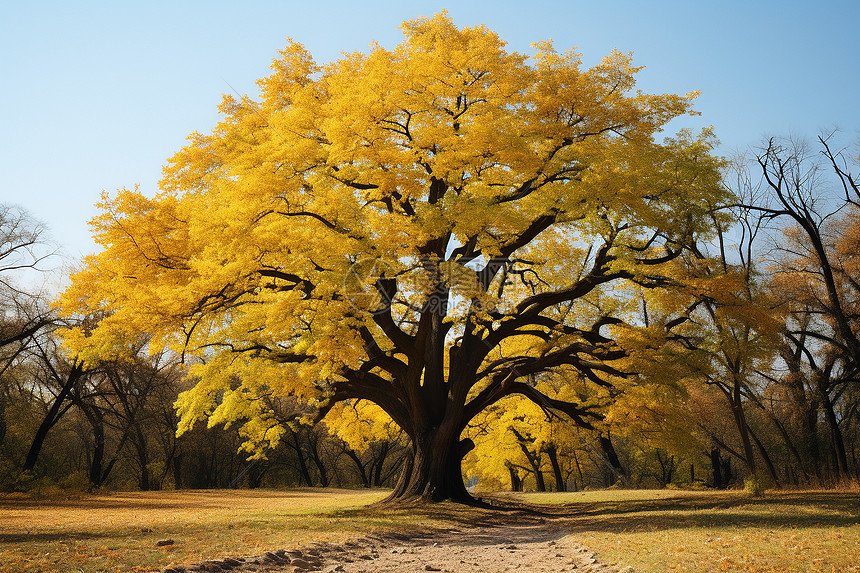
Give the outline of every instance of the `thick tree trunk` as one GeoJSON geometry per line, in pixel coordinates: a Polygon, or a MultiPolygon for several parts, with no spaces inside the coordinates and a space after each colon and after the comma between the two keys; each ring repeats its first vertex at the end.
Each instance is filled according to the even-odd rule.
{"type": "Polygon", "coordinates": [[[723,460],[719,448],[713,447],[709,456],[711,462],[713,473],[713,487],[716,489],[725,489],[728,484],[728,476],[723,476],[723,460]]]}
{"type": "Polygon", "coordinates": [[[388,442],[385,442],[381,444],[379,453],[375,458],[371,467],[372,473],[373,485],[376,487],[382,487],[383,483],[383,477],[382,479],[384,465],[390,446],[388,442]]]}
{"type": "Polygon", "coordinates": [[[428,432],[417,439],[413,439],[411,444],[412,454],[404,465],[399,482],[387,501],[403,501],[417,499],[424,499],[432,501],[451,500],[467,503],[475,502],[466,488],[462,477],[461,464],[463,458],[475,445],[469,440],[460,441],[458,435],[454,435],[451,427],[449,431],[438,429],[434,432],[428,432]]]}
{"type": "Polygon", "coordinates": [[[136,427],[136,437],[133,441],[140,465],[139,484],[140,491],[149,491],[153,489],[150,477],[148,454],[147,447],[147,442],[140,427],[136,427]]]}
{"type": "Polygon", "coordinates": [[[552,467],[557,492],[566,492],[566,482],[563,476],[561,468],[558,459],[557,449],[554,444],[546,448],[546,452],[549,458],[552,467]]]}
{"type": "Polygon", "coordinates": [[[615,478],[626,484],[627,473],[620,461],[611,440],[608,436],[599,436],[599,443],[609,465],[609,468],[614,475],[615,478]]]}
{"type": "Polygon", "coordinates": [[[507,466],[509,472],[511,484],[511,491],[516,492],[522,491],[522,481],[519,476],[518,470],[508,461],[507,466]]]}
{"type": "Polygon", "coordinates": [[[81,399],[79,395],[72,393],[70,396],[71,401],[83,412],[88,421],[92,430],[93,442],[92,454],[89,458],[89,482],[91,487],[95,488],[99,487],[106,481],[108,473],[104,471],[104,461],[106,448],[103,413],[98,406],[92,405],[81,399]]]}
{"type": "Polygon", "coordinates": [[[546,492],[547,490],[543,472],[538,468],[534,470],[536,483],[536,490],[539,492],[546,492]]]}
{"type": "Polygon", "coordinates": [[[90,420],[92,427],[94,444],[92,458],[90,466],[89,478],[90,484],[94,487],[100,487],[107,476],[103,470],[105,447],[105,436],[103,422],[100,413],[96,413],[93,420],[90,420]]]}
{"type": "Polygon", "coordinates": [[[330,483],[328,472],[326,468],[325,463],[320,454],[318,441],[311,437],[310,440],[311,447],[310,447],[312,459],[318,471],[319,476],[319,480],[321,487],[328,487],[330,483]]]}
{"type": "Polygon", "coordinates": [[[813,475],[820,480],[822,476],[821,450],[819,446],[818,431],[819,408],[817,401],[813,401],[802,414],[803,442],[804,458],[806,462],[806,473],[813,475]]]}
{"type": "Polygon", "coordinates": [[[300,472],[300,481],[299,485],[301,485],[301,480],[304,480],[308,487],[314,486],[310,473],[307,462],[302,449],[298,433],[296,432],[292,432],[293,443],[292,446],[296,453],[300,472]]]}

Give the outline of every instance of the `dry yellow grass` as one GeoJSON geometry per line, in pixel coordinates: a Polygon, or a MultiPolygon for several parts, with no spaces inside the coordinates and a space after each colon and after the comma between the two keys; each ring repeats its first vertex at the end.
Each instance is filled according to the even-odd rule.
{"type": "Polygon", "coordinates": [[[73,530],[109,527],[151,527],[155,524],[188,526],[204,520],[226,522],[250,514],[281,513],[296,514],[361,506],[378,501],[385,496],[384,492],[361,490],[328,490],[300,489],[287,491],[260,490],[127,492],[48,499],[32,499],[23,495],[0,496],[0,505],[3,509],[0,519],[0,531],[6,534],[28,531],[41,532],[47,527],[73,530]]]}
{"type": "Polygon", "coordinates": [[[708,573],[720,571],[753,573],[808,572],[844,573],[860,572],[860,493],[827,491],[768,492],[764,498],[753,498],[743,491],[718,492],[658,491],[608,491],[554,494],[523,494],[520,499],[533,503],[546,503],[560,505],[555,511],[565,514],[564,524],[582,543],[598,553],[602,560],[631,566],[639,573],[663,573],[669,571],[708,573]]]}
{"type": "MultiPolygon", "coordinates": [[[[297,548],[315,541],[340,541],[386,531],[413,531],[464,526],[480,522],[487,525],[521,517],[522,513],[469,509],[449,503],[396,509],[369,505],[386,496],[386,491],[305,489],[288,491],[201,491],[126,493],[45,500],[0,495],[0,572],[43,572],[154,571],[173,563],[186,565],[208,559],[253,555],[281,548],[297,548]],[[174,539],[172,546],[155,547],[160,539],[174,539]]],[[[770,492],[763,498],[752,498],[744,492],[616,491],[517,495],[518,501],[552,506],[526,508],[553,518],[550,526],[570,531],[580,543],[597,552],[600,560],[633,566],[638,573],[681,571],[700,573],[723,571],[754,573],[799,572],[860,573],[860,492],[770,492]]]]}
{"type": "Polygon", "coordinates": [[[252,555],[280,548],[299,547],[312,541],[341,540],[374,531],[434,525],[433,519],[426,524],[404,511],[356,510],[382,499],[387,492],[360,490],[306,490],[285,491],[234,490],[226,491],[139,492],[80,496],[68,499],[33,500],[23,496],[0,496],[0,571],[42,572],[159,570],[171,563],[187,564],[211,558],[252,555]],[[156,541],[173,538],[174,545],[156,548],[156,541]]]}

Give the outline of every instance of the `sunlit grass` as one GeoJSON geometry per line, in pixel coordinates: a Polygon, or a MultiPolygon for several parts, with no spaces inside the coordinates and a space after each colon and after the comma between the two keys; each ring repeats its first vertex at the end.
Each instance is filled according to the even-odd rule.
{"type": "Polygon", "coordinates": [[[818,572],[837,573],[860,572],[860,493],[808,491],[800,492],[770,492],[763,498],[753,498],[744,492],[689,492],[659,490],[655,491],[605,491],[551,494],[520,494],[518,498],[529,502],[562,505],[565,513],[564,524],[584,545],[597,552],[600,560],[632,566],[638,573],[685,571],[702,573],[719,571],[756,572],[818,572]]]}
{"type": "Polygon", "coordinates": [[[202,491],[127,493],[78,497],[70,499],[34,500],[22,497],[0,496],[0,571],[59,571],[159,570],[172,563],[189,564],[207,559],[254,555],[282,548],[297,548],[315,541],[341,541],[374,532],[419,530],[452,525],[444,509],[437,514],[365,507],[384,498],[388,492],[361,490],[307,490],[285,491],[202,491]],[[156,547],[156,541],[172,538],[174,545],[156,547]]]}
{"type": "Polygon", "coordinates": [[[860,493],[815,491],[772,493],[756,499],[743,492],[628,491],[624,490],[542,494],[516,494],[516,501],[542,505],[524,514],[472,509],[450,503],[399,508],[371,505],[385,496],[387,491],[306,489],[287,491],[240,490],[127,493],[44,500],[0,495],[0,571],[35,572],[159,570],[172,563],[187,565],[209,559],[260,554],[268,551],[301,547],[316,541],[336,542],[391,531],[406,533],[441,528],[465,528],[474,523],[493,524],[539,512],[550,518],[548,525],[571,533],[603,561],[633,566],[638,573],[674,571],[707,572],[860,572],[860,493]],[[172,538],[174,545],[157,548],[156,541],[172,538]]]}

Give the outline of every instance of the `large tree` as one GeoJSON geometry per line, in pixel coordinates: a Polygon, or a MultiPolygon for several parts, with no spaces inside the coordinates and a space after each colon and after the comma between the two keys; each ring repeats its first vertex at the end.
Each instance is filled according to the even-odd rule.
{"type": "Polygon", "coordinates": [[[103,312],[106,317],[96,329],[68,331],[66,342],[84,357],[111,356],[143,330],[186,356],[200,382],[177,401],[181,432],[200,420],[241,423],[250,448],[261,453],[299,420],[342,400],[367,399],[382,408],[410,437],[412,453],[393,497],[468,498],[459,466],[471,443],[461,436],[470,419],[506,396],[517,394],[586,427],[596,428],[602,414],[587,404],[550,398],[528,381],[535,373],[565,367],[610,390],[635,380],[629,357],[647,336],[624,324],[625,285],[665,290],[678,283],[680,255],[710,230],[709,214],[723,199],[711,135],[654,139],[672,118],[690,113],[693,96],[648,95],[634,90],[636,69],[629,56],[614,52],[593,68],[582,69],[576,52],[557,52],[549,42],[537,43],[532,57],[508,51],[497,35],[483,27],[458,29],[444,14],[404,23],[405,40],[391,51],[378,46],[320,67],[300,44],[290,43],[273,64],[274,74],[261,81],[260,99],[224,97],[223,118],[210,135],[192,134],[186,147],[171,159],[155,199],[127,189],[103,200],[93,231],[105,250],[89,259],[62,297],[66,312],[103,312]]]}

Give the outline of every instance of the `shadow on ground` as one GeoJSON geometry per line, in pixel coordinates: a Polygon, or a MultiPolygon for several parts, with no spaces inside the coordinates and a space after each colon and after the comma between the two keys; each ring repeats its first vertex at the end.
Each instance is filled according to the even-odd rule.
{"type": "Polygon", "coordinates": [[[569,503],[554,505],[529,504],[513,498],[497,497],[493,499],[494,503],[521,510],[509,515],[515,520],[524,516],[537,516],[563,523],[571,532],[584,531],[618,532],[635,530],[682,529],[693,527],[740,527],[749,526],[775,528],[860,525],[860,493],[835,491],[837,492],[780,492],[760,497],[747,496],[736,492],[723,494],[714,492],[702,497],[680,496],[653,500],[625,500],[621,501],[569,503]]]}

